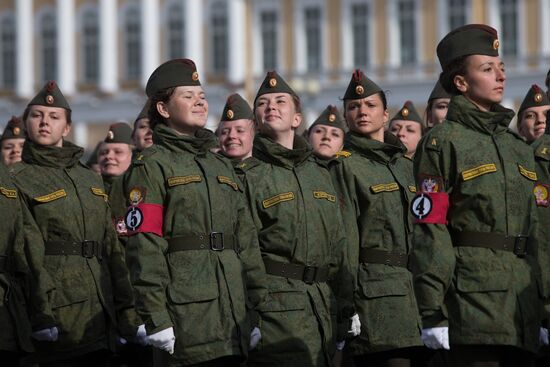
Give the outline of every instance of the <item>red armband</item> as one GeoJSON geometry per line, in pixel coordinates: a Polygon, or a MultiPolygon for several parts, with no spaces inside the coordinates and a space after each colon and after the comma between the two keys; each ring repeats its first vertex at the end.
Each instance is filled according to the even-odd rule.
{"type": "Polygon", "coordinates": [[[449,197],[447,193],[441,192],[426,192],[416,195],[411,204],[411,212],[416,219],[415,223],[447,224],[447,214],[449,207],[449,197]]]}
{"type": "Polygon", "coordinates": [[[128,231],[128,235],[132,235],[136,233],[153,233],[161,237],[163,236],[163,228],[164,206],[156,204],[139,203],[139,204],[130,206],[125,217],[125,224],[128,231]]]}

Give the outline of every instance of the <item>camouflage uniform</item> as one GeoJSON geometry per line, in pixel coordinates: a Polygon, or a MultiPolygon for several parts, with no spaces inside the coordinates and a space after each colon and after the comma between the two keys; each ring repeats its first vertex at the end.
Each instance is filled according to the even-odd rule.
{"type": "MultiPolygon", "coordinates": [[[[509,345],[532,351],[537,351],[540,320],[540,304],[536,279],[538,275],[536,229],[536,209],[533,197],[533,189],[536,178],[532,149],[507,127],[514,114],[497,104],[488,112],[481,111],[463,96],[456,96],[451,99],[446,122],[434,127],[422,140],[415,156],[414,169],[418,188],[432,199],[432,207],[414,227],[414,240],[412,262],[416,295],[424,329],[448,325],[451,348],[455,345],[509,345]],[[428,218],[436,212],[441,217],[429,223],[428,218]],[[447,196],[449,204],[447,212],[444,200],[447,196]],[[525,238],[514,238],[519,235],[529,236],[525,238]]],[[[418,215],[426,202],[419,197],[414,199],[411,210],[418,215]]]]}
{"type": "Polygon", "coordinates": [[[262,255],[268,275],[267,284],[269,294],[265,302],[260,305],[260,326],[262,338],[257,348],[251,352],[249,366],[330,366],[330,356],[334,351],[337,321],[337,303],[340,310],[340,318],[348,328],[348,319],[354,312],[351,304],[352,284],[343,225],[336,200],[336,193],[327,168],[315,159],[310,148],[304,139],[298,136],[294,138],[294,150],[289,150],[262,135],[257,135],[254,141],[253,155],[255,164],[247,164],[241,168],[249,202],[258,233],[262,255]]]}
{"type": "Polygon", "coordinates": [[[347,348],[351,355],[359,355],[387,351],[395,349],[422,345],[420,338],[420,321],[413,291],[412,276],[407,267],[408,254],[411,250],[412,232],[412,222],[409,210],[409,204],[416,191],[412,171],[411,161],[403,156],[406,149],[395,136],[386,131],[383,143],[352,132],[347,134],[344,152],[339,153],[341,164],[333,166],[333,176],[343,199],[343,208],[350,253],[350,258],[353,265],[356,287],[354,302],[362,324],[361,335],[352,341],[347,348]]]}
{"type": "Polygon", "coordinates": [[[60,338],[55,342],[37,342],[37,347],[41,353],[50,358],[75,356],[109,347],[108,336],[115,325],[122,336],[131,337],[135,335],[138,323],[133,307],[133,297],[123,253],[111,223],[111,216],[101,178],[79,162],[84,150],[66,141],[62,148],[42,146],[26,141],[23,153],[23,162],[13,167],[14,181],[25,204],[33,217],[24,223],[28,243],[34,246],[32,265],[37,272],[43,270],[31,294],[31,320],[34,331],[57,325],[60,338]]]}
{"type": "Polygon", "coordinates": [[[246,306],[252,309],[262,296],[262,286],[256,286],[263,273],[256,233],[242,193],[242,188],[229,161],[209,150],[216,145],[215,135],[207,130],[200,130],[193,136],[178,135],[164,124],[159,124],[154,131],[155,145],[145,150],[133,162],[126,181],[126,196],[132,205],[143,212],[143,222],[135,229],[130,209],[126,222],[128,230],[132,230],[126,248],[129,269],[136,294],[136,309],[145,322],[148,336],[173,326],[175,337],[175,353],[171,356],[165,355],[168,365],[182,365],[195,364],[226,356],[239,356],[242,360],[246,356],[251,328],[246,306]],[[156,227],[144,230],[152,218],[159,221],[156,227]],[[149,215],[149,208],[163,208],[158,212],[149,215]]]}
{"type": "Polygon", "coordinates": [[[12,184],[5,166],[0,165],[0,211],[2,215],[2,221],[0,221],[0,234],[1,238],[0,247],[0,327],[2,331],[0,335],[0,352],[31,352],[33,348],[30,338],[30,325],[25,307],[26,300],[24,294],[27,290],[26,283],[29,270],[25,257],[24,250],[23,225],[23,213],[14,184],[12,184]]]}

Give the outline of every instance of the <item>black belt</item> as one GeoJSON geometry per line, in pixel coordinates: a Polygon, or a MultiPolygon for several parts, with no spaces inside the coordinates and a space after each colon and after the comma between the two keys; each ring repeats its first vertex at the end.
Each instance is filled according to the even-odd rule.
{"type": "Polygon", "coordinates": [[[407,268],[408,258],[407,254],[396,253],[382,250],[361,248],[359,255],[359,261],[366,263],[383,264],[407,268]]]}
{"type": "Polygon", "coordinates": [[[74,255],[81,256],[86,258],[90,258],[95,257],[100,260],[102,259],[103,246],[100,242],[91,240],[85,240],[80,242],[74,241],[47,241],[45,244],[45,255],[74,255]]]}
{"type": "Polygon", "coordinates": [[[235,236],[229,234],[225,234],[221,232],[212,232],[209,234],[185,235],[172,238],[168,240],[168,252],[184,251],[191,250],[203,250],[222,251],[226,249],[233,249],[237,250],[237,242],[235,236]]]}
{"type": "Polygon", "coordinates": [[[508,236],[503,234],[483,232],[455,231],[452,234],[452,241],[454,246],[459,246],[480,247],[503,251],[509,251],[520,257],[527,255],[527,242],[530,236],[522,235],[508,236]]]}
{"type": "Polygon", "coordinates": [[[316,282],[326,282],[329,278],[329,270],[328,266],[324,266],[320,267],[316,266],[308,266],[281,262],[269,259],[263,259],[267,273],[273,275],[294,279],[301,280],[309,284],[316,282]]]}

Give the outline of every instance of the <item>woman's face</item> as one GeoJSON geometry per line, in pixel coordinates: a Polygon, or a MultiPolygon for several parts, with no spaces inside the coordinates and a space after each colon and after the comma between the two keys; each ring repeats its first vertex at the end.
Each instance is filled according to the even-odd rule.
{"type": "Polygon", "coordinates": [[[431,107],[428,113],[429,115],[427,120],[427,124],[428,128],[432,127],[443,122],[446,116],[448,110],[448,106],[451,98],[437,98],[432,101],[431,107]]]}
{"type": "Polygon", "coordinates": [[[98,152],[98,161],[101,174],[105,176],[120,176],[129,168],[132,158],[132,150],[129,144],[123,143],[102,143],[102,144],[98,152]]]}
{"type": "Polygon", "coordinates": [[[414,121],[402,120],[395,120],[391,123],[389,131],[398,138],[404,144],[407,149],[407,156],[411,157],[414,155],[417,146],[422,136],[422,128],[420,123],[414,121]]]}
{"type": "Polygon", "coordinates": [[[550,106],[538,106],[536,107],[531,107],[524,110],[521,115],[521,120],[518,125],[519,125],[518,131],[526,140],[526,141],[530,143],[534,141],[544,134],[546,127],[547,112],[550,108],[550,106]]]}
{"type": "Polygon", "coordinates": [[[29,107],[29,112],[25,122],[27,131],[28,138],[36,144],[44,146],[54,146],[61,147],[63,142],[63,138],[69,134],[71,126],[67,121],[67,116],[65,108],[55,107],[51,107],[39,105],[33,105],[29,107]]]}
{"type": "Polygon", "coordinates": [[[255,116],[261,132],[271,137],[277,135],[289,133],[298,127],[302,120],[301,114],[296,112],[296,108],[292,96],[287,93],[268,93],[260,96],[255,103],[255,116]]]}
{"type": "Polygon", "coordinates": [[[465,75],[459,75],[455,76],[454,81],[456,87],[464,96],[475,104],[481,109],[486,111],[490,110],[493,104],[502,102],[506,78],[504,64],[498,56],[476,55],[471,55],[466,58],[466,70],[465,75]]]}
{"type": "Polygon", "coordinates": [[[188,135],[193,135],[195,131],[205,126],[207,121],[208,113],[208,103],[204,92],[201,86],[178,86],[175,90],[167,103],[161,102],[157,102],[157,109],[160,115],[167,120],[167,125],[181,134],[188,135]]]}
{"type": "Polygon", "coordinates": [[[243,119],[231,121],[224,121],[220,127],[219,134],[219,146],[224,155],[232,159],[244,160],[252,155],[253,142],[255,133],[253,120],[243,119]]]}
{"type": "Polygon", "coordinates": [[[136,121],[134,129],[132,138],[136,147],[140,151],[144,149],[153,145],[152,133],[152,129],[150,127],[150,122],[148,118],[142,118],[136,121]]]}
{"type": "Polygon", "coordinates": [[[1,145],[1,157],[4,164],[8,166],[13,164],[22,160],[21,156],[25,139],[23,138],[11,138],[2,140],[1,145]]]}
{"type": "Polygon", "coordinates": [[[312,146],[315,155],[322,159],[331,159],[338,151],[342,150],[344,141],[344,132],[342,129],[325,125],[315,125],[309,133],[309,141],[312,146]]]}
{"type": "Polygon", "coordinates": [[[383,141],[384,126],[388,120],[388,112],[384,108],[382,100],[379,94],[377,93],[361,99],[345,101],[345,105],[344,116],[351,131],[377,140],[383,141]]]}

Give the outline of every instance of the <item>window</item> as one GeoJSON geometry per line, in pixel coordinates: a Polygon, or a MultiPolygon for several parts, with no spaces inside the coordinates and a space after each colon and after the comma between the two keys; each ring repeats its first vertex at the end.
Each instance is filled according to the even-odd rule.
{"type": "Polygon", "coordinates": [[[42,81],[44,82],[57,79],[57,40],[56,17],[53,12],[48,12],[42,15],[40,31],[41,39],[42,70],[42,81]]]}
{"type": "Polygon", "coordinates": [[[99,23],[97,11],[90,9],[85,11],[82,17],[82,30],[83,52],[83,63],[84,81],[87,83],[97,83],[99,76],[99,23]]]}
{"type": "Polygon", "coordinates": [[[414,0],[400,0],[398,4],[399,23],[400,31],[400,39],[401,61],[401,65],[414,64],[416,61],[416,31],[415,8],[414,0]]]}
{"type": "Polygon", "coordinates": [[[261,12],[260,18],[262,41],[262,46],[263,66],[264,70],[273,70],[277,69],[277,41],[278,43],[277,34],[277,12],[273,10],[269,10],[261,12]]]}
{"type": "Polygon", "coordinates": [[[16,69],[16,47],[15,24],[13,17],[8,17],[3,20],[1,28],[1,54],[2,76],[2,83],[4,87],[11,88],[15,87],[16,69]]]}
{"type": "Polygon", "coordinates": [[[457,28],[466,24],[467,23],[466,6],[466,0],[448,0],[448,18],[450,30],[457,28]]]}
{"type": "Polygon", "coordinates": [[[369,65],[368,57],[369,43],[368,20],[369,10],[367,4],[353,4],[351,7],[351,21],[353,44],[352,48],[353,56],[353,64],[357,67],[365,67],[369,65]]]}
{"type": "Polygon", "coordinates": [[[140,9],[136,6],[132,6],[127,9],[125,19],[124,27],[126,38],[125,42],[126,51],[125,49],[126,57],[125,61],[126,67],[126,80],[138,80],[141,74],[141,33],[142,31],[140,21],[140,9]]]}
{"type": "Polygon", "coordinates": [[[500,13],[502,32],[502,54],[508,56],[515,56],[518,52],[518,23],[517,0],[500,0],[500,13]]]}
{"type": "Polygon", "coordinates": [[[317,7],[309,7],[304,9],[305,32],[306,40],[306,45],[307,71],[309,72],[321,70],[322,51],[321,53],[321,37],[322,33],[321,24],[321,10],[317,7]]]}
{"type": "Polygon", "coordinates": [[[181,2],[174,2],[168,8],[167,26],[168,28],[168,58],[171,59],[180,58],[184,56],[185,50],[185,40],[184,33],[185,27],[183,13],[184,11],[181,2]]]}
{"type": "Polygon", "coordinates": [[[213,2],[211,10],[211,22],[212,26],[211,29],[213,53],[213,65],[212,63],[213,72],[223,74],[227,72],[228,64],[228,30],[227,7],[225,2],[213,2]]]}

